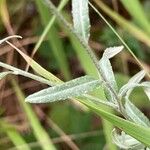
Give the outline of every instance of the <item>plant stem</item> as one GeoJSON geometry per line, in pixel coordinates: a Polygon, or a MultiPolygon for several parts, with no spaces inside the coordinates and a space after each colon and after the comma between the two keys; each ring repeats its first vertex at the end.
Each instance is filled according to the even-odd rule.
{"type": "Polygon", "coordinates": [[[93,51],[89,46],[83,39],[81,36],[79,36],[77,32],[73,29],[72,25],[68,23],[66,19],[62,16],[54,5],[51,1],[52,0],[44,0],[50,9],[53,14],[59,19],[59,22],[60,20],[62,24],[63,22],[63,24],[70,32],[74,34],[77,39],[78,39],[85,49],[91,58],[97,69],[97,70],[101,77],[103,81],[114,95],[115,99],[117,100],[120,111],[121,112],[123,113],[124,112],[120,110],[123,108],[123,107],[121,102],[117,94],[113,89],[109,83],[108,84],[107,80],[104,75],[103,75],[101,70],[102,70],[99,64],[99,62],[93,51]]]}
{"type": "MultiPolygon", "coordinates": [[[[32,58],[33,58],[35,54],[41,45],[44,39],[47,35],[49,31],[53,25],[55,21],[56,17],[54,16],[52,16],[52,17],[49,21],[42,34],[39,39],[32,52],[31,57],[32,58]]],[[[58,7],[58,11],[61,11],[68,1],[69,0],[62,0],[59,5],[58,7]]],[[[26,69],[27,72],[29,68],[29,64],[27,64],[26,69]]]]}
{"type": "Polygon", "coordinates": [[[87,94],[82,95],[85,96],[83,98],[85,99],[86,97],[89,101],[90,100],[96,104],[100,104],[108,106],[115,109],[116,110],[118,110],[118,106],[110,102],[108,102],[104,100],[102,100],[94,96],[87,94]]]}

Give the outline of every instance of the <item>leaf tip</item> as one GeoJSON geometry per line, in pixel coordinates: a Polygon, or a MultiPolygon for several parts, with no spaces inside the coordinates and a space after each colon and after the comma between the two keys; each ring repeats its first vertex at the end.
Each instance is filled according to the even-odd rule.
{"type": "Polygon", "coordinates": [[[32,103],[30,99],[27,98],[29,97],[25,98],[25,102],[28,103],[32,103]]]}
{"type": "Polygon", "coordinates": [[[118,46],[107,48],[104,53],[104,56],[108,58],[109,59],[113,57],[119,53],[124,49],[124,46],[122,45],[120,46],[118,46]]]}

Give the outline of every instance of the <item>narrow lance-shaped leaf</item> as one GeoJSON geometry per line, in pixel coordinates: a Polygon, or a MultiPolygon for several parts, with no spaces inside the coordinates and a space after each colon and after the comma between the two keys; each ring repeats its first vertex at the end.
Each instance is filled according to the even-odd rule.
{"type": "Polygon", "coordinates": [[[117,47],[111,47],[106,49],[103,55],[105,55],[105,57],[107,57],[109,59],[113,58],[113,57],[122,51],[124,47],[123,46],[119,46],[117,47]]]}
{"type": "Polygon", "coordinates": [[[127,98],[125,104],[125,109],[127,114],[131,120],[138,124],[146,127],[150,127],[150,122],[148,118],[133,104],[132,105],[132,101],[131,103],[127,98]]]}
{"type": "Polygon", "coordinates": [[[89,76],[84,76],[70,81],[63,84],[58,85],[53,87],[48,88],[34,94],[27,97],[26,100],[27,102],[36,103],[42,103],[51,102],[59,100],[65,100],[65,99],[79,96],[93,90],[98,87],[99,87],[101,82],[98,80],[96,80],[89,76]]]}
{"type": "Polygon", "coordinates": [[[129,95],[130,90],[132,90],[137,87],[142,87],[147,95],[148,97],[149,98],[150,98],[149,95],[150,90],[149,92],[150,86],[150,82],[144,82],[140,83],[136,83],[128,84],[122,87],[119,92],[119,96],[121,97],[126,96],[124,97],[128,99],[130,94],[129,95]]]}
{"type": "Polygon", "coordinates": [[[88,43],[88,41],[90,34],[90,26],[89,13],[88,0],[72,0],[72,6],[73,22],[75,31],[82,37],[84,41],[88,43]]]}
{"type": "MultiPolygon", "coordinates": [[[[102,70],[100,70],[103,75],[112,88],[113,89],[114,89],[117,94],[118,90],[118,89],[116,81],[114,75],[111,64],[109,60],[111,58],[120,52],[123,48],[123,46],[121,46],[117,47],[107,48],[104,53],[100,61],[99,60],[100,69],[102,70]]],[[[106,87],[104,87],[105,93],[108,100],[110,100],[114,102],[115,100],[113,96],[113,93],[106,87]]]]}
{"type": "Polygon", "coordinates": [[[129,121],[116,116],[117,115],[114,115],[99,108],[98,106],[85,101],[80,100],[80,102],[81,102],[87,106],[93,111],[105,119],[109,121],[114,125],[122,130],[126,133],[133,137],[139,141],[147,146],[150,146],[150,128],[149,128],[142,126],[139,125],[129,121]]]}

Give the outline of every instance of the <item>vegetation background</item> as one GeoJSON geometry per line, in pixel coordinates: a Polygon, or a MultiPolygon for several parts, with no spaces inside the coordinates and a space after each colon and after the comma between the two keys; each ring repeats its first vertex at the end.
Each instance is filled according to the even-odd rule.
{"type": "MultiPolygon", "coordinates": [[[[37,91],[47,87],[40,83],[24,77],[16,77],[11,75],[0,81],[0,150],[4,150],[9,149],[13,150],[21,148],[26,150],[35,149],[41,149],[46,150],[53,149],[54,145],[58,149],[66,150],[73,149],[92,150],[106,149],[115,150],[116,148],[110,141],[107,133],[111,128],[109,123],[102,120],[81,104],[68,101],[58,103],[40,104],[35,104],[29,105],[24,102],[24,97],[37,91]]],[[[67,81],[82,76],[86,74],[95,75],[95,70],[89,56],[84,52],[83,48],[77,40],[62,26],[60,22],[53,17],[43,0],[0,0],[0,38],[15,34],[23,36],[23,40],[13,40],[12,42],[26,54],[34,58],[39,64],[64,81],[67,81]],[[41,46],[39,40],[41,36],[51,26],[46,38],[41,39],[41,46]],[[53,18],[55,22],[51,24],[48,22],[53,18]]],[[[149,49],[150,45],[150,0],[144,0],[140,1],[136,0],[131,1],[127,0],[109,0],[105,1],[97,0],[91,0],[95,7],[105,16],[108,21],[125,41],[132,51],[143,64],[145,68],[149,71],[150,59],[150,53],[149,49]]],[[[99,58],[102,56],[103,51],[106,47],[122,45],[119,39],[102,19],[97,14],[92,8],[90,8],[91,30],[90,44],[99,58]]],[[[129,78],[140,70],[140,67],[127,50],[124,50],[121,54],[112,59],[112,63],[117,81],[120,87],[127,82],[129,78]]],[[[28,68],[27,62],[21,56],[8,45],[4,44],[0,46],[0,61],[15,66],[24,70],[28,68]]],[[[149,109],[150,105],[147,98],[139,87],[132,94],[132,99],[136,106],[140,108],[149,119],[150,113],[149,109]]],[[[69,22],[72,22],[71,11],[71,3],[69,0],[61,13],[66,17],[69,22]]],[[[52,0],[57,7],[60,2],[59,0],[52,0]]],[[[28,72],[34,72],[30,67],[28,72]]]]}

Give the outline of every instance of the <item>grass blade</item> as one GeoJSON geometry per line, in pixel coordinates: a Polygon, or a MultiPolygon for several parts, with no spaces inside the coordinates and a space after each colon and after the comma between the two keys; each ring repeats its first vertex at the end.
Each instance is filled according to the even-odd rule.
{"type": "Polygon", "coordinates": [[[124,29],[134,36],[136,38],[144,43],[148,46],[150,47],[150,39],[149,35],[148,35],[139,28],[125,19],[114,11],[112,10],[100,0],[94,0],[95,3],[108,15],[119,25],[124,29]]]}
{"type": "Polygon", "coordinates": [[[95,66],[90,58],[90,57],[85,50],[85,49],[77,39],[70,33],[69,32],[69,37],[72,47],[73,45],[73,49],[74,49],[81,64],[81,65],[83,68],[86,74],[89,75],[96,77],[98,77],[97,70],[95,67],[95,66]]]}
{"type": "Polygon", "coordinates": [[[140,26],[141,27],[146,31],[144,32],[148,32],[150,35],[150,27],[149,29],[150,24],[147,17],[144,12],[142,5],[139,0],[135,0],[129,1],[131,0],[121,0],[122,4],[124,5],[127,10],[131,15],[133,18],[140,26]]]}
{"type": "MultiPolygon", "coordinates": [[[[24,148],[20,149],[21,150],[31,150],[31,149],[26,142],[22,137],[18,131],[12,126],[9,124],[5,122],[3,121],[5,120],[1,120],[0,122],[0,126],[2,129],[3,130],[4,128],[4,133],[5,131],[8,137],[9,137],[12,142],[16,147],[20,147],[20,146],[24,145],[24,148]]],[[[17,149],[19,150],[19,148],[17,149]]]]}
{"type": "Polygon", "coordinates": [[[150,146],[150,128],[146,128],[142,126],[140,126],[136,124],[129,121],[123,119],[110,113],[100,109],[101,108],[97,108],[97,106],[93,104],[89,104],[89,103],[85,101],[80,101],[83,103],[87,106],[93,111],[97,114],[110,122],[114,125],[122,130],[136,139],[147,146],[150,146]]]}
{"type": "MultiPolygon", "coordinates": [[[[51,26],[51,27],[48,33],[49,37],[48,35],[48,40],[49,44],[52,49],[54,56],[59,66],[61,71],[64,75],[65,79],[68,80],[71,78],[71,73],[70,75],[69,67],[66,56],[61,39],[59,38],[57,28],[55,26],[51,26]]],[[[42,0],[35,0],[35,2],[39,11],[41,18],[42,21],[44,26],[45,26],[49,23],[50,17],[51,16],[49,10],[46,6],[42,0]]],[[[65,2],[66,4],[66,0],[65,1],[63,0],[63,4],[65,2]]]]}
{"type": "MultiPolygon", "coordinates": [[[[47,35],[49,31],[53,25],[55,21],[56,17],[54,15],[50,20],[49,22],[42,33],[42,36],[41,34],[40,38],[36,44],[31,55],[32,59],[33,57],[41,45],[47,35]]],[[[64,6],[65,6],[68,1],[69,0],[62,0],[59,5],[58,7],[58,11],[62,10],[64,6]]]]}
{"type": "Polygon", "coordinates": [[[52,82],[56,83],[59,82],[60,84],[60,79],[58,82],[58,78],[56,78],[53,74],[49,72],[45,69],[42,67],[36,62],[27,55],[24,53],[11,43],[7,41],[7,43],[17,51],[25,60],[29,65],[30,63],[30,65],[35,72],[45,78],[51,81],[52,82]]]}
{"type": "Polygon", "coordinates": [[[26,114],[32,128],[35,136],[41,145],[43,149],[44,150],[55,150],[55,146],[53,145],[49,136],[40,123],[36,115],[29,104],[24,103],[25,96],[24,95],[15,81],[16,80],[12,80],[12,85],[16,94],[17,97],[20,103],[20,104],[24,110],[26,114]]]}

